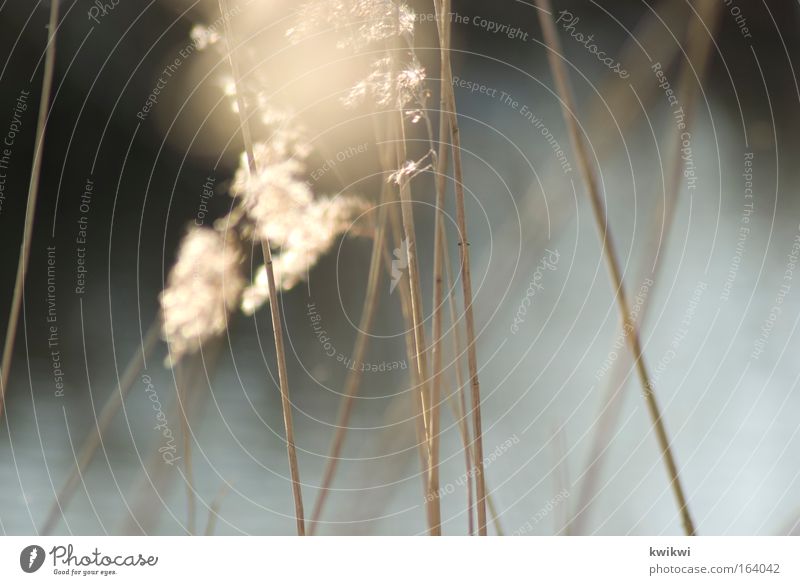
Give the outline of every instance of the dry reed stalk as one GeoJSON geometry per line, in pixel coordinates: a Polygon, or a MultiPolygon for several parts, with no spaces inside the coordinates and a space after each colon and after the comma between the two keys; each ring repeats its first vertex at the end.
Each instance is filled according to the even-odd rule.
{"type": "Polygon", "coordinates": [[[566,70],[561,59],[561,49],[549,0],[536,0],[550,65],[561,101],[562,110],[571,141],[592,207],[595,220],[602,238],[603,250],[615,292],[622,321],[630,332],[626,337],[635,358],[637,372],[642,386],[647,406],[656,434],[657,439],[677,503],[683,526],[687,535],[695,535],[694,526],[661,414],[656,400],[645,361],[636,324],[629,317],[630,313],[618,257],[609,231],[605,209],[575,117],[575,105],[566,70]]]}
{"type": "MultiPolygon", "coordinates": [[[[423,388],[424,378],[420,377],[421,366],[418,362],[418,357],[411,301],[410,288],[399,284],[401,313],[406,325],[406,342],[409,362],[412,366],[412,384],[417,394],[417,398],[420,409],[419,423],[422,430],[420,448],[425,454],[423,465],[427,465],[430,436],[428,421],[427,395],[423,388]]],[[[395,146],[396,141],[392,135],[394,124],[390,122],[388,133],[375,123],[374,128],[377,144],[387,143],[393,145],[379,149],[379,156],[381,167],[385,173],[389,174],[396,170],[394,166],[397,156],[395,146]]],[[[394,250],[401,250],[403,246],[403,226],[395,205],[397,199],[393,197],[391,190],[386,194],[391,196],[387,201],[389,223],[393,240],[394,250]]],[[[385,268],[391,278],[392,259],[387,248],[383,252],[385,268]]]]}
{"type": "MultiPolygon", "coordinates": [[[[467,413],[466,398],[465,390],[466,386],[463,379],[463,360],[464,352],[461,338],[456,306],[457,301],[453,292],[454,280],[446,230],[442,211],[444,203],[439,201],[439,194],[445,192],[445,179],[447,151],[449,143],[442,139],[437,159],[440,164],[437,171],[437,182],[441,177],[442,185],[437,185],[437,223],[436,228],[440,236],[439,245],[434,247],[442,256],[442,261],[445,268],[446,284],[451,332],[454,368],[456,373],[457,394],[458,400],[449,395],[450,403],[457,421],[464,449],[467,483],[467,495],[468,535],[474,535],[474,484],[472,478],[473,472],[471,439],[467,413]]],[[[440,118],[440,122],[446,126],[446,120],[443,114],[445,107],[442,103],[440,118]]],[[[446,128],[443,133],[440,126],[440,136],[444,136],[446,128]]]]}
{"type": "MultiPolygon", "coordinates": [[[[459,423],[459,431],[465,451],[467,478],[469,478],[472,471],[470,442],[467,425],[460,422],[466,421],[467,417],[464,407],[464,403],[458,401],[452,394],[448,396],[448,400],[453,416],[459,423]]],[[[498,537],[503,535],[503,530],[499,520],[491,493],[487,488],[486,500],[488,509],[498,537]]],[[[468,480],[467,485],[468,515],[468,534],[473,536],[474,532],[472,507],[472,482],[468,480]]],[[[463,391],[459,394],[463,398],[463,391]]]]}
{"type": "Polygon", "coordinates": [[[21,242],[9,319],[0,366],[0,421],[4,413],[6,389],[10,379],[10,370],[15,340],[24,292],[24,284],[28,269],[36,206],[38,196],[44,143],[55,64],[56,35],[58,26],[59,2],[51,2],[48,24],[48,40],[44,65],[42,84],[35,136],[32,168],[28,191],[22,243],[21,242]]]}
{"type": "MultiPolygon", "coordinates": [[[[454,351],[460,356],[454,359],[457,377],[458,399],[452,394],[447,397],[453,416],[458,423],[459,433],[461,437],[466,459],[467,495],[468,535],[474,535],[473,510],[473,484],[471,480],[472,470],[472,454],[468,423],[468,417],[466,413],[466,399],[464,391],[465,386],[461,372],[461,343],[456,326],[454,326],[454,351]]],[[[503,536],[503,530],[489,489],[487,487],[486,500],[488,509],[498,536],[503,536]]],[[[452,293],[449,294],[450,302],[451,316],[455,324],[455,311],[452,293]]],[[[451,291],[452,275],[448,275],[447,288],[451,291]]],[[[449,270],[449,259],[447,262],[449,270]]]]}
{"type": "MultiPolygon", "coordinates": [[[[455,97],[452,84],[452,76],[449,41],[450,35],[445,33],[440,40],[446,42],[441,47],[443,70],[441,74],[445,82],[442,86],[446,94],[446,112],[452,146],[457,223],[459,232],[459,244],[467,340],[467,352],[471,393],[471,408],[473,421],[474,471],[476,486],[478,530],[479,535],[487,535],[486,510],[486,492],[484,479],[480,388],[478,373],[473,307],[469,246],[466,221],[460,141],[460,132],[458,124],[455,97]]],[[[450,0],[440,0],[440,12],[443,27],[449,23],[446,18],[450,11],[450,0]]]]}
{"type": "MultiPolygon", "coordinates": [[[[473,483],[471,480],[472,460],[471,455],[469,430],[466,423],[466,414],[464,409],[455,396],[451,395],[448,396],[448,401],[453,415],[458,425],[459,433],[464,451],[467,483],[466,481],[467,501],[467,519],[468,535],[474,535],[473,491],[473,483]]],[[[457,393],[463,396],[462,387],[458,386],[457,393]]]]}
{"type": "Polygon", "coordinates": [[[297,458],[291,409],[291,403],[289,399],[288,378],[286,366],[281,319],[277,299],[274,274],[272,268],[272,263],[268,242],[262,240],[262,247],[267,267],[270,295],[270,306],[273,330],[274,332],[281,398],[287,445],[287,449],[295,507],[297,530],[299,536],[305,535],[305,528],[302,495],[297,458]]]}
{"type": "MultiPolygon", "coordinates": [[[[445,230],[443,214],[446,191],[446,176],[448,149],[448,142],[446,138],[448,131],[446,117],[441,113],[446,110],[445,81],[442,75],[440,86],[439,146],[438,153],[431,144],[431,151],[434,155],[435,171],[435,193],[436,191],[433,275],[434,286],[432,304],[433,315],[432,336],[432,350],[433,364],[431,402],[431,460],[429,466],[429,482],[428,497],[436,500],[436,517],[440,519],[439,502],[440,414],[442,362],[442,328],[443,284],[444,278],[443,273],[445,230]]],[[[449,28],[446,26],[440,3],[434,0],[434,7],[437,14],[437,27],[441,46],[448,46],[449,28]]],[[[436,524],[432,530],[432,535],[441,535],[441,524],[436,524]]],[[[446,56],[445,51],[440,51],[441,69],[444,69],[446,56]]],[[[472,524],[471,503],[471,496],[468,492],[469,523],[472,524]]],[[[428,124],[429,135],[432,132],[428,124]]]]}
{"type": "MultiPolygon", "coordinates": [[[[595,150],[609,156],[620,146],[617,139],[641,116],[641,106],[636,99],[636,94],[645,106],[655,97],[660,88],[655,84],[646,83],[637,85],[637,94],[631,92],[629,84],[621,83],[616,73],[609,71],[603,74],[604,78],[598,85],[597,93],[604,97],[590,106],[586,133],[597,137],[595,150]],[[613,104],[613,114],[618,133],[600,131],[608,126],[609,108],[613,104]]],[[[663,0],[638,23],[620,50],[618,61],[625,64],[631,80],[637,80],[646,75],[652,75],[650,69],[652,62],[642,55],[641,46],[649,47],[659,42],[661,33],[671,37],[662,20],[672,21],[681,18],[686,9],[686,5],[667,0],[663,0]],[[661,18],[656,17],[653,12],[657,13],[661,18]]],[[[527,217],[528,226],[521,244],[535,256],[532,251],[544,248],[549,240],[549,234],[558,233],[573,215],[566,206],[548,204],[543,208],[537,207],[529,192],[522,201],[519,215],[527,217]]],[[[495,271],[496,277],[486,284],[488,298],[501,293],[500,286],[512,278],[515,267],[509,264],[506,275],[495,271]]],[[[510,220],[497,231],[497,249],[512,245],[512,236],[515,232],[515,227],[510,220]]],[[[665,50],[661,61],[665,71],[670,69],[680,52],[680,44],[672,43],[665,50]]],[[[540,185],[546,185],[564,172],[560,167],[547,167],[540,185]]]]}
{"type": "MultiPolygon", "coordinates": [[[[618,421],[621,405],[621,397],[628,375],[632,357],[629,353],[624,353],[614,365],[606,387],[598,418],[597,429],[584,473],[585,477],[578,500],[578,510],[568,526],[569,531],[579,534],[583,531],[585,515],[594,499],[604,453],[611,441],[611,434],[618,421]]],[[[712,0],[704,2],[698,2],[698,17],[690,19],[686,36],[687,58],[682,63],[677,86],[678,102],[684,108],[686,128],[691,128],[694,116],[694,106],[697,96],[692,79],[696,75],[698,84],[702,84],[708,66],[713,35],[719,23],[719,4],[712,0]],[[691,63],[697,63],[696,69],[692,68],[691,63]]],[[[662,259],[665,254],[658,249],[668,240],[680,194],[680,183],[683,172],[683,161],[681,157],[681,131],[676,126],[671,136],[671,142],[667,149],[671,157],[671,172],[667,177],[664,199],[659,198],[659,204],[653,215],[648,233],[661,234],[661,238],[646,240],[647,248],[642,254],[636,273],[640,281],[649,275],[652,281],[656,281],[663,263],[662,259]]],[[[651,305],[649,295],[642,303],[639,320],[642,329],[650,310],[651,305]]]]}
{"type": "MultiPolygon", "coordinates": [[[[419,457],[422,470],[423,489],[426,505],[426,515],[429,533],[434,528],[434,517],[431,502],[429,475],[429,466],[431,459],[430,444],[430,432],[426,426],[425,415],[425,394],[420,390],[422,383],[418,372],[415,367],[412,376],[413,393],[418,412],[415,418],[417,431],[419,457]]],[[[406,328],[406,343],[409,360],[413,365],[416,356],[416,345],[413,333],[414,327],[410,282],[400,282],[396,289],[400,294],[401,310],[406,328]]],[[[402,246],[403,227],[395,207],[389,210],[389,218],[396,249],[402,246]]],[[[384,257],[386,269],[390,271],[391,259],[387,249],[384,257]]]]}
{"type": "Polygon", "coordinates": [[[438,493],[439,489],[440,418],[442,351],[441,343],[442,329],[442,316],[441,306],[443,302],[442,286],[443,282],[442,267],[443,256],[441,245],[443,223],[440,218],[443,201],[443,188],[437,195],[437,203],[434,251],[434,278],[432,344],[432,365],[431,422],[429,476],[428,498],[434,498],[436,511],[433,517],[439,521],[432,527],[431,535],[436,536],[441,535],[441,526],[440,509],[438,493]]]}
{"type": "MultiPolygon", "coordinates": [[[[409,177],[399,177],[400,206],[404,238],[407,252],[408,271],[411,300],[411,304],[416,357],[415,363],[418,371],[421,385],[420,390],[425,404],[425,397],[429,396],[427,389],[428,382],[427,349],[424,326],[422,296],[417,251],[416,234],[413,211],[413,199],[411,191],[409,177]]],[[[397,138],[396,143],[396,159],[398,168],[402,168],[406,161],[406,138],[402,111],[400,111],[395,125],[397,138]]],[[[426,404],[424,411],[428,436],[430,436],[430,405],[426,404]]]]}
{"type": "Polygon", "coordinates": [[[96,420],[96,425],[92,427],[80,447],[75,461],[75,465],[59,491],[55,501],[52,505],[41,530],[42,536],[51,534],[63,514],[64,510],[72,498],[82,478],[97,452],[98,447],[102,446],[103,437],[122,407],[125,400],[136,381],[147,359],[156,345],[159,338],[160,324],[157,318],[150,326],[136,353],[127,365],[119,382],[118,388],[108,396],[96,420]]]}
{"type": "MultiPolygon", "coordinates": [[[[297,528],[297,534],[301,536],[305,535],[305,526],[301,486],[297,459],[287,373],[280,309],[278,305],[276,284],[269,240],[262,240],[262,249],[268,282],[270,311],[275,343],[281,399],[293,495],[297,528]]],[[[237,61],[233,52],[232,32],[226,8],[227,0],[219,0],[220,11],[224,23],[227,51],[233,79],[241,132],[251,177],[257,175],[256,160],[254,154],[253,143],[249,126],[248,104],[240,92],[241,82],[237,61]]]]}
{"type": "MultiPolygon", "coordinates": [[[[353,360],[355,364],[363,363],[366,356],[369,339],[368,332],[372,327],[378,299],[378,283],[380,275],[387,217],[389,186],[384,184],[381,197],[381,204],[372,246],[365,299],[356,340],[353,351],[353,360]]],[[[337,418],[336,428],[327,459],[320,490],[314,505],[308,528],[309,535],[315,534],[338,464],[348,427],[354,404],[354,399],[358,392],[362,376],[360,368],[348,369],[344,391],[337,418]]]]}
{"type": "MultiPolygon", "coordinates": [[[[399,293],[401,313],[406,330],[405,335],[407,357],[412,364],[415,356],[415,345],[414,341],[410,291],[407,283],[399,283],[396,289],[399,293]]],[[[418,431],[420,461],[427,474],[427,464],[429,460],[429,443],[428,432],[425,427],[423,398],[420,392],[415,391],[415,403],[418,408],[417,414],[415,418],[418,431]]],[[[402,229],[399,218],[390,209],[390,218],[393,238],[395,239],[395,249],[402,245],[402,229]]],[[[383,253],[383,263],[389,275],[392,258],[386,249],[383,253]]],[[[418,373],[412,369],[411,383],[414,390],[418,389],[420,385],[418,373]]],[[[425,480],[427,491],[427,476],[425,480]]]]}
{"type": "MultiPolygon", "coordinates": [[[[474,535],[474,495],[472,442],[471,437],[467,412],[466,393],[466,385],[463,379],[462,361],[464,354],[463,346],[459,331],[456,306],[456,300],[453,291],[454,282],[448,248],[445,242],[442,248],[444,253],[447,279],[448,299],[455,366],[458,401],[458,418],[460,430],[464,444],[465,461],[467,474],[467,495],[468,529],[469,535],[474,535]]],[[[447,232],[443,232],[445,240],[447,232]]]]}
{"type": "MultiPolygon", "coordinates": [[[[416,390],[419,396],[425,444],[426,460],[423,464],[426,496],[426,512],[430,534],[435,535],[440,529],[440,509],[438,499],[430,491],[430,483],[432,464],[431,394],[429,388],[426,339],[424,326],[422,297],[417,250],[416,233],[413,210],[413,200],[410,184],[412,178],[398,171],[404,167],[407,161],[406,138],[402,101],[394,88],[393,103],[397,105],[396,116],[390,111],[389,115],[394,117],[390,122],[391,133],[390,138],[394,144],[395,161],[398,169],[397,178],[402,221],[402,227],[405,243],[408,271],[410,306],[414,345],[414,366],[417,371],[416,390]]],[[[397,75],[397,60],[393,57],[391,49],[386,49],[391,66],[390,78],[395,79],[397,75]]]]}
{"type": "MultiPolygon", "coordinates": [[[[418,390],[423,386],[417,368],[413,366],[411,380],[416,407],[418,412],[415,417],[418,443],[418,450],[422,471],[423,490],[426,502],[426,517],[428,525],[429,533],[434,525],[429,490],[429,472],[428,467],[431,460],[430,445],[430,433],[426,425],[425,414],[425,393],[418,390]]],[[[410,363],[415,364],[416,357],[416,346],[414,334],[414,325],[411,296],[411,284],[403,279],[397,286],[400,296],[401,311],[406,329],[405,334],[408,358],[410,363]]],[[[389,210],[389,222],[394,243],[395,249],[399,249],[403,244],[403,225],[395,206],[391,206],[389,210]]],[[[389,275],[392,262],[388,249],[384,249],[384,264],[389,275]]]]}

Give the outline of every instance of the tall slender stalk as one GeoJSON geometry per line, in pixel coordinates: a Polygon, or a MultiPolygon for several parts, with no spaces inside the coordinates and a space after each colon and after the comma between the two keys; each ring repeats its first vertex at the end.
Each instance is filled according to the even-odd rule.
{"type": "MultiPolygon", "coordinates": [[[[430,533],[434,524],[429,491],[429,464],[431,460],[430,445],[430,434],[426,425],[425,416],[425,393],[421,391],[422,385],[419,373],[415,365],[416,355],[416,346],[413,332],[414,328],[414,322],[412,314],[410,283],[400,282],[397,287],[400,295],[401,310],[406,329],[405,333],[407,352],[410,361],[413,365],[411,380],[416,404],[418,411],[415,417],[420,461],[423,472],[423,489],[426,496],[426,517],[428,524],[428,530],[430,533]]],[[[396,208],[392,207],[388,213],[396,250],[403,245],[402,241],[403,227],[396,208]]],[[[385,265],[388,271],[391,265],[391,258],[385,249],[385,265]]]]}
{"type": "MultiPolygon", "coordinates": [[[[466,398],[466,385],[463,379],[462,361],[464,353],[457,316],[455,295],[453,293],[454,281],[447,242],[445,241],[442,247],[445,258],[450,319],[456,375],[458,415],[458,420],[464,446],[467,483],[468,535],[474,535],[474,494],[472,441],[469,426],[466,398]]],[[[447,234],[443,231],[444,239],[446,240],[447,234]]]]}
{"type": "Polygon", "coordinates": [[[24,285],[27,273],[39,187],[44,143],[55,64],[56,48],[56,37],[58,24],[59,2],[53,1],[50,6],[48,25],[48,42],[46,52],[35,137],[32,168],[28,191],[22,242],[20,248],[12,300],[0,367],[0,421],[4,412],[6,391],[10,378],[10,370],[13,351],[24,292],[24,285]]]}
{"type": "MultiPolygon", "coordinates": [[[[398,177],[400,206],[408,269],[411,312],[415,350],[415,363],[418,373],[418,390],[422,409],[423,423],[426,433],[427,459],[425,464],[426,504],[430,535],[437,535],[441,529],[440,507],[438,498],[430,491],[433,465],[433,424],[431,420],[433,397],[430,391],[427,361],[427,347],[423,315],[423,308],[413,207],[413,200],[410,184],[411,178],[399,172],[398,177]]],[[[391,125],[395,142],[396,167],[401,170],[407,161],[406,138],[403,108],[398,95],[394,95],[394,100],[398,107],[391,125]]],[[[391,77],[395,78],[397,72],[396,61],[390,51],[391,77]]]]}
{"type": "MultiPolygon", "coordinates": [[[[477,502],[478,535],[487,535],[486,508],[486,491],[484,478],[480,387],[478,375],[477,356],[473,310],[473,303],[469,248],[464,200],[463,177],[460,142],[460,132],[458,124],[455,97],[452,84],[452,74],[449,43],[450,35],[446,34],[440,40],[445,42],[441,47],[443,68],[442,75],[445,82],[441,85],[446,94],[447,111],[442,113],[447,115],[452,148],[456,202],[456,216],[459,234],[459,244],[467,340],[467,352],[471,392],[471,406],[473,422],[473,460],[477,502]]],[[[450,0],[439,0],[441,27],[449,26],[450,0]]]]}
{"type": "MultiPolygon", "coordinates": [[[[440,81],[440,105],[438,154],[432,146],[431,152],[435,155],[435,188],[436,192],[433,275],[434,286],[432,304],[433,317],[432,334],[432,352],[433,362],[431,404],[431,460],[429,466],[429,481],[428,498],[435,500],[435,518],[440,518],[439,486],[440,416],[442,360],[442,330],[443,286],[444,279],[443,264],[445,260],[444,245],[445,237],[444,210],[446,190],[446,175],[448,148],[448,128],[446,119],[442,112],[446,110],[445,81],[443,75],[440,81]]],[[[437,26],[441,46],[446,46],[450,28],[446,26],[438,1],[434,0],[434,8],[437,14],[437,26]]],[[[431,535],[441,535],[441,525],[437,524],[432,527],[431,535]]],[[[443,71],[446,57],[444,51],[440,51],[441,68],[443,71]]],[[[471,498],[468,493],[470,511],[469,522],[472,523],[471,498]]]]}
{"type": "MultiPolygon", "coordinates": [[[[382,255],[387,221],[389,186],[384,183],[376,229],[373,240],[365,299],[356,340],[353,351],[353,360],[356,365],[364,362],[369,341],[368,331],[372,328],[378,297],[378,283],[381,270],[382,255]]],[[[314,535],[336,471],[354,404],[354,399],[358,391],[362,376],[360,367],[348,370],[344,391],[337,419],[336,428],[327,459],[319,494],[315,502],[308,529],[310,535],[314,535]]]]}
{"type": "Polygon", "coordinates": [[[616,294],[622,321],[629,333],[626,337],[632,351],[648,409],[678,507],[686,535],[695,535],[695,529],[661,414],[657,403],[644,358],[639,335],[636,325],[631,318],[618,257],[608,226],[604,204],[575,118],[575,105],[566,70],[561,59],[561,49],[549,0],[536,0],[545,41],[548,48],[548,59],[561,100],[564,118],[592,208],[597,227],[602,237],[603,250],[616,294]]]}
{"type": "MultiPolygon", "coordinates": [[[[595,493],[605,450],[610,443],[612,431],[616,426],[620,411],[620,395],[624,389],[632,358],[629,353],[624,353],[613,366],[600,408],[596,432],[589,455],[583,482],[578,499],[578,510],[568,526],[568,531],[581,534],[583,522],[595,493]]],[[[702,84],[709,61],[713,36],[719,22],[720,6],[715,0],[698,1],[698,18],[690,18],[686,37],[687,55],[681,66],[677,86],[678,102],[684,109],[686,129],[692,128],[697,94],[691,78],[696,74],[698,84],[702,84]]],[[[670,157],[670,171],[666,180],[664,199],[659,199],[659,205],[652,217],[648,234],[661,234],[660,238],[653,237],[646,242],[647,248],[642,254],[636,273],[641,281],[648,276],[656,282],[662,267],[664,254],[658,251],[668,239],[679,199],[681,179],[684,165],[681,153],[681,130],[675,125],[667,151],[670,157]]],[[[642,303],[639,317],[640,329],[644,325],[651,306],[649,295],[642,303]]]]}
{"type": "MultiPolygon", "coordinates": [[[[427,397],[428,372],[427,363],[427,348],[424,328],[423,311],[417,249],[415,225],[413,211],[413,201],[408,177],[401,177],[399,181],[400,205],[404,237],[407,252],[408,270],[412,308],[413,329],[416,353],[416,365],[420,379],[422,396],[427,397]]],[[[396,160],[399,169],[405,164],[407,156],[406,149],[406,138],[402,112],[399,110],[396,123],[397,134],[396,153],[396,160]]],[[[426,420],[429,420],[429,406],[425,407],[426,420]]],[[[429,433],[430,421],[426,425],[429,433]]]]}
{"type": "MultiPolygon", "coordinates": [[[[287,449],[295,508],[297,535],[305,535],[305,526],[301,486],[297,459],[288,383],[288,376],[280,310],[278,304],[277,293],[272,256],[269,241],[261,241],[268,283],[270,312],[275,344],[283,416],[286,435],[287,449]]],[[[233,48],[231,26],[226,8],[227,0],[219,0],[219,7],[224,24],[228,55],[232,73],[240,122],[240,128],[247,158],[250,175],[255,176],[258,172],[255,159],[251,134],[249,127],[249,110],[247,100],[242,98],[241,89],[241,79],[233,48]]]]}

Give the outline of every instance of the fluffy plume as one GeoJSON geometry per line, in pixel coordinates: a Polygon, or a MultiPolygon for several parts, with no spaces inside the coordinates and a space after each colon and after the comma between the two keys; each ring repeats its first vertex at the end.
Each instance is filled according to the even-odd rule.
{"type": "Polygon", "coordinates": [[[185,236],[180,247],[177,261],[169,273],[167,287],[160,295],[162,318],[162,336],[170,344],[171,356],[167,361],[168,366],[178,362],[184,355],[195,351],[209,338],[226,330],[229,311],[236,309],[244,284],[240,271],[241,258],[237,248],[226,240],[223,235],[213,229],[192,227],[185,236]]]}
{"type": "Polygon", "coordinates": [[[412,56],[411,62],[404,67],[394,70],[390,58],[386,57],[376,60],[371,64],[370,73],[366,78],[354,85],[342,101],[346,107],[356,107],[367,102],[376,104],[380,108],[386,108],[390,107],[403,108],[411,102],[421,102],[420,94],[425,78],[425,71],[416,58],[412,56]],[[396,96],[394,105],[392,103],[393,96],[396,96]]]}
{"type": "Polygon", "coordinates": [[[212,27],[208,27],[201,25],[195,25],[190,32],[190,37],[198,50],[204,50],[208,47],[217,43],[221,39],[221,35],[212,27]]]}
{"type": "Polygon", "coordinates": [[[302,177],[306,170],[304,162],[310,151],[308,145],[301,141],[297,133],[286,130],[276,130],[269,141],[255,144],[253,150],[258,171],[255,175],[251,175],[247,162],[246,154],[242,154],[239,167],[234,178],[231,193],[241,199],[241,205],[254,225],[255,235],[260,239],[268,239],[273,246],[285,245],[295,225],[303,222],[304,211],[314,200],[312,190],[302,177]]]}
{"type": "MultiPolygon", "coordinates": [[[[288,290],[307,278],[308,273],[324,254],[328,253],[338,237],[347,232],[358,218],[369,211],[370,207],[363,199],[351,196],[340,196],[335,198],[322,197],[313,201],[303,208],[292,211],[292,218],[285,222],[280,253],[273,255],[273,267],[277,290],[288,290]]],[[[257,272],[253,284],[244,291],[242,302],[242,310],[246,313],[252,313],[269,300],[268,280],[265,267],[263,265],[257,272]]]]}
{"type": "Polygon", "coordinates": [[[298,24],[287,31],[287,35],[293,42],[299,42],[315,34],[332,29],[337,33],[337,46],[359,51],[375,43],[399,36],[409,36],[413,34],[415,14],[405,3],[388,0],[319,0],[303,4],[298,11],[298,24]]]}

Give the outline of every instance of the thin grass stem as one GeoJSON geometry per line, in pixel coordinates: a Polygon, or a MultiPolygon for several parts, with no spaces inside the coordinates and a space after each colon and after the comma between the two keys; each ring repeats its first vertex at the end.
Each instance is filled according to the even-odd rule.
{"type": "Polygon", "coordinates": [[[48,25],[48,41],[45,58],[42,84],[35,136],[32,170],[28,190],[22,242],[20,248],[12,300],[0,367],[0,421],[4,413],[6,392],[10,379],[10,371],[14,346],[24,292],[24,285],[28,269],[33,232],[35,212],[39,189],[44,144],[55,65],[56,49],[56,41],[59,13],[59,2],[53,1],[50,5],[48,25]]]}
{"type": "Polygon", "coordinates": [[[648,411],[655,430],[657,440],[677,503],[685,533],[690,536],[696,533],[666,430],[653,389],[647,366],[645,362],[638,330],[631,317],[618,257],[609,229],[604,205],[575,117],[575,105],[566,70],[560,56],[562,54],[549,0],[536,0],[545,41],[548,48],[548,59],[561,100],[562,110],[581,174],[591,203],[596,224],[601,235],[604,254],[615,291],[622,322],[629,333],[626,337],[634,356],[636,368],[643,390],[648,411]]]}
{"type": "MultiPolygon", "coordinates": [[[[294,499],[297,534],[301,536],[305,535],[305,526],[301,486],[298,467],[288,383],[288,376],[280,310],[278,304],[276,284],[270,244],[263,239],[261,243],[268,283],[270,311],[275,343],[281,399],[293,495],[294,499]]],[[[249,124],[248,105],[247,100],[242,98],[240,77],[237,60],[234,54],[232,32],[226,8],[227,0],[219,0],[220,13],[224,22],[228,56],[232,73],[240,122],[240,128],[247,158],[250,175],[254,176],[258,173],[249,124]]]]}
{"type": "MultiPolygon", "coordinates": [[[[484,477],[480,386],[478,374],[477,355],[473,309],[473,301],[469,246],[466,219],[464,189],[460,142],[460,131],[458,123],[455,96],[452,84],[452,74],[449,41],[449,33],[441,36],[445,43],[441,47],[443,67],[442,76],[445,82],[442,86],[446,93],[447,115],[452,148],[456,202],[456,218],[458,227],[461,275],[467,340],[467,353],[471,393],[471,406],[473,433],[473,461],[476,486],[476,504],[479,535],[487,535],[486,506],[486,491],[484,477]]],[[[442,30],[449,22],[446,17],[450,12],[450,0],[440,0],[440,17],[442,21],[442,30]]]]}

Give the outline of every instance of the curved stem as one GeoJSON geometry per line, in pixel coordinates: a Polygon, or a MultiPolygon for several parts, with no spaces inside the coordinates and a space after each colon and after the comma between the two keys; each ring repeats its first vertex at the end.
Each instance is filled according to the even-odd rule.
{"type": "Polygon", "coordinates": [[[536,0],[545,41],[548,48],[548,58],[561,101],[563,114],[580,170],[592,207],[597,228],[603,237],[603,250],[615,292],[621,319],[625,328],[629,333],[626,337],[635,360],[635,367],[641,383],[648,411],[654,427],[657,439],[681,516],[684,529],[687,535],[695,535],[694,526],[666,430],[653,389],[647,366],[645,362],[638,329],[631,318],[619,260],[613,240],[608,230],[608,223],[604,206],[575,117],[575,106],[566,71],[560,56],[561,50],[549,0],[536,0]]]}
{"type": "Polygon", "coordinates": [[[0,420],[4,412],[6,390],[9,382],[11,363],[24,290],[24,283],[26,279],[33,233],[34,219],[39,188],[44,143],[55,64],[56,34],[58,26],[59,2],[53,1],[50,8],[48,27],[48,38],[36,130],[32,169],[29,184],[22,243],[21,243],[8,325],[0,365],[0,420]]]}

